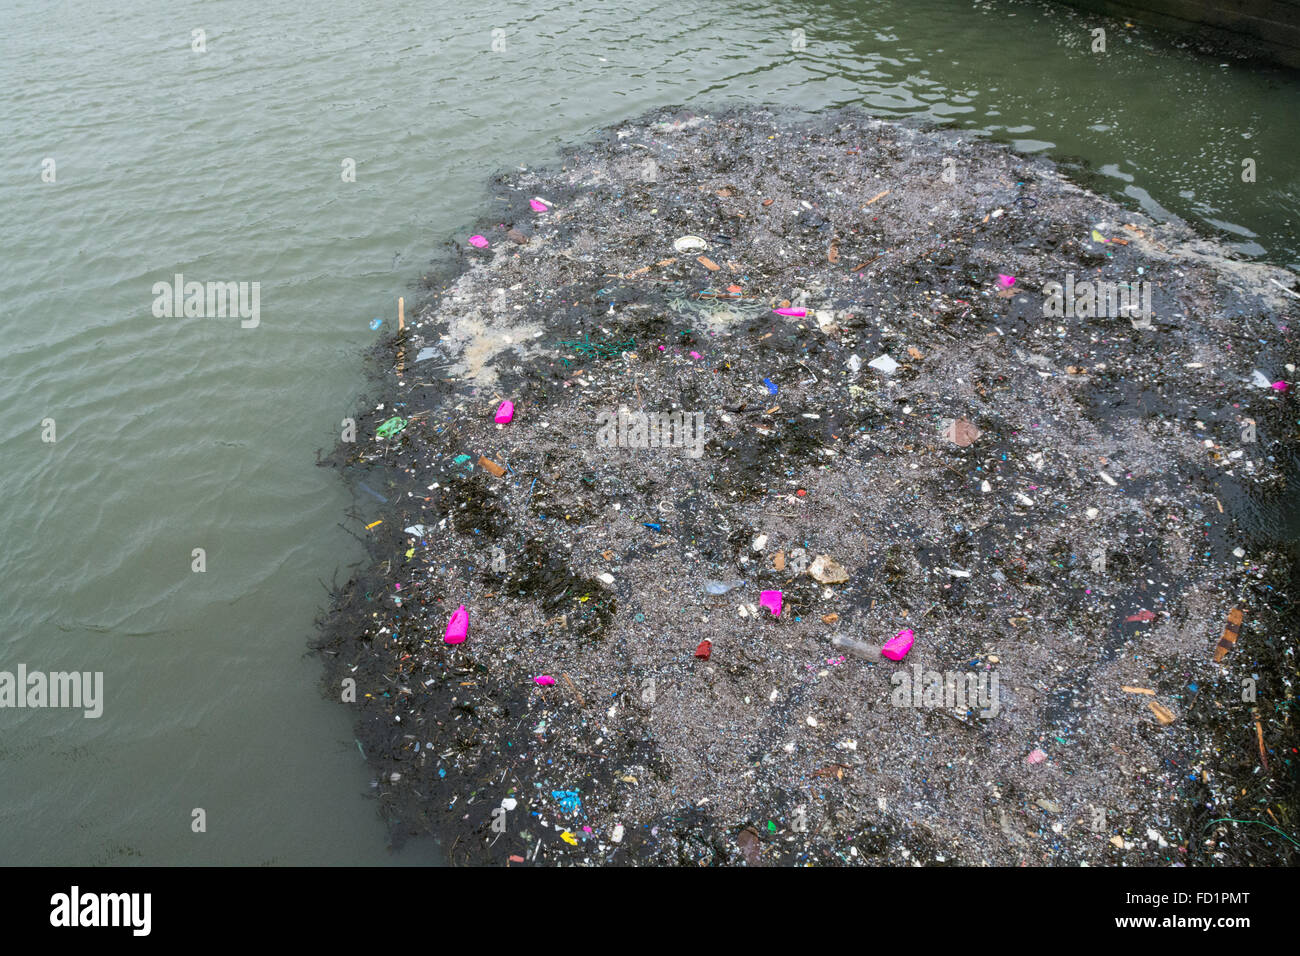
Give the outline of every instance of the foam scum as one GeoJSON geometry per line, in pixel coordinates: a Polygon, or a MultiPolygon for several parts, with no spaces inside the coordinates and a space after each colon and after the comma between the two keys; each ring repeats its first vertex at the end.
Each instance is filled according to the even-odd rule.
{"type": "Polygon", "coordinates": [[[960,136],[839,112],[812,119],[748,112],[658,115],[613,128],[548,171],[518,170],[493,180],[486,218],[454,239],[456,261],[425,278],[429,296],[384,346],[375,399],[332,459],[359,491],[352,524],[371,556],[339,593],[322,640],[329,696],[354,679],[358,733],[393,840],[432,832],[453,864],[1215,865],[1300,862],[1295,706],[1294,505],[1285,499],[1296,472],[1294,276],[1235,260],[1179,222],[1158,224],[1070,183],[1047,161],[960,136]],[[464,605],[468,639],[446,643],[448,621],[464,605]],[[1230,650],[1213,660],[1233,608],[1242,611],[1230,650]],[[513,420],[493,422],[508,399],[513,420]]]}

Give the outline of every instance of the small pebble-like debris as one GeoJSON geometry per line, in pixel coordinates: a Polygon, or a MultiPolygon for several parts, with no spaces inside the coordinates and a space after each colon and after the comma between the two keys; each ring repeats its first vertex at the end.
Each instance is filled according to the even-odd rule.
{"type": "Polygon", "coordinates": [[[833,560],[828,555],[819,554],[808,568],[808,574],[820,583],[827,584],[845,583],[849,580],[849,573],[844,567],[833,560]]]}
{"type": "Polygon", "coordinates": [[[974,443],[982,434],[981,430],[977,428],[974,424],[963,418],[957,418],[944,429],[943,435],[949,441],[961,447],[966,447],[974,443]]]}

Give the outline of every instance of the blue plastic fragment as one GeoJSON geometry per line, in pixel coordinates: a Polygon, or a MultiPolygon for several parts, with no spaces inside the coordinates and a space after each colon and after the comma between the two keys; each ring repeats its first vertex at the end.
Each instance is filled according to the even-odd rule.
{"type": "Polygon", "coordinates": [[[661,531],[661,525],[658,523],[643,523],[643,527],[644,526],[654,531],[659,532],[661,531]]]}
{"type": "Polygon", "coordinates": [[[777,385],[767,378],[764,378],[763,381],[771,395],[777,395],[779,390],[777,385]]]}
{"type": "Polygon", "coordinates": [[[382,319],[377,317],[371,320],[370,325],[371,330],[377,330],[382,324],[382,319]]]}
{"type": "Polygon", "coordinates": [[[562,809],[567,813],[575,813],[581,808],[581,800],[577,792],[573,791],[564,791],[554,790],[551,795],[559,801],[562,809]]]}

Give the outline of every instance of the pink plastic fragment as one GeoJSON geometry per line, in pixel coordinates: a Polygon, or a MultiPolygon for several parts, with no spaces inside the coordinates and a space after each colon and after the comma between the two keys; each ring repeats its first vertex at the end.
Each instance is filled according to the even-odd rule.
{"type": "Polygon", "coordinates": [[[481,235],[476,235],[469,237],[469,243],[477,248],[486,248],[489,244],[488,240],[481,235]]]}
{"type": "Polygon", "coordinates": [[[494,419],[495,423],[500,424],[510,423],[513,417],[514,407],[512,401],[503,401],[496,413],[494,419]]]}
{"type": "Polygon", "coordinates": [[[555,684],[556,682],[553,677],[546,675],[542,675],[534,678],[535,683],[542,686],[550,686],[555,684]]]}
{"type": "Polygon", "coordinates": [[[690,354],[693,359],[699,360],[701,357],[700,353],[691,350],[690,354]]]}
{"type": "Polygon", "coordinates": [[[1279,381],[1272,383],[1272,388],[1278,391],[1285,391],[1288,387],[1286,382],[1280,379],[1279,381]]]}
{"type": "Polygon", "coordinates": [[[794,317],[806,317],[806,310],[791,308],[778,308],[773,310],[774,313],[785,316],[794,317]]]}
{"type": "Polygon", "coordinates": [[[1002,274],[998,274],[998,284],[1005,288],[1009,288],[1015,284],[1016,278],[1013,276],[1002,274]]]}
{"type": "Polygon", "coordinates": [[[530,207],[537,212],[544,212],[548,210],[548,206],[537,199],[532,199],[530,202],[530,207]]]}
{"type": "Polygon", "coordinates": [[[445,634],[444,641],[449,644],[458,644],[465,641],[468,633],[468,611],[462,604],[452,616],[447,626],[445,634]]]}
{"type": "Polygon", "coordinates": [[[1035,748],[1026,758],[1028,763],[1033,764],[1037,764],[1042,762],[1047,759],[1047,754],[1038,748],[1035,748]]]}
{"type": "Polygon", "coordinates": [[[783,600],[782,592],[778,590],[765,590],[761,592],[759,604],[763,607],[769,609],[774,616],[779,616],[781,612],[783,600]]]}
{"type": "Polygon", "coordinates": [[[884,645],[881,652],[886,658],[896,661],[900,661],[905,657],[912,647],[914,639],[914,635],[912,629],[903,629],[898,632],[896,636],[884,645]]]}

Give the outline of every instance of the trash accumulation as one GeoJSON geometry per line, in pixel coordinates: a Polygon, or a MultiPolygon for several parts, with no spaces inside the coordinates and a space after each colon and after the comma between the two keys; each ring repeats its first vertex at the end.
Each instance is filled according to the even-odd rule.
{"type": "Polygon", "coordinates": [[[372,556],[338,592],[321,641],[329,696],[354,680],[357,730],[393,840],[432,832],[453,864],[1209,865],[1298,863],[1295,556],[1275,535],[1295,473],[1295,279],[1282,270],[1232,260],[1181,223],[1158,224],[1069,183],[1047,161],[960,136],[838,111],[811,120],[746,109],[710,115],[658,114],[612,128],[549,171],[516,169],[492,181],[487,216],[454,238],[455,258],[429,271],[426,301],[381,346],[376,398],[329,461],[366,488],[348,522],[372,556]]]}

